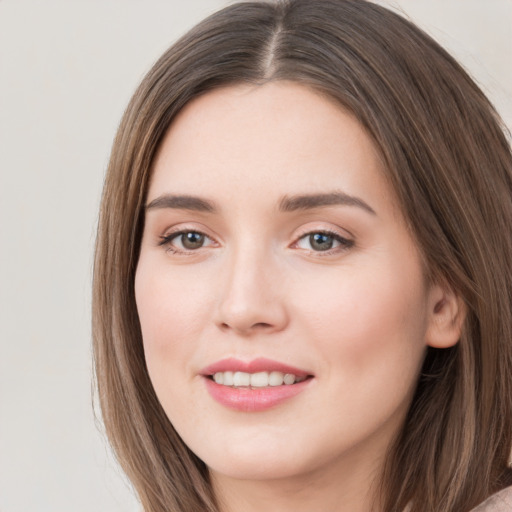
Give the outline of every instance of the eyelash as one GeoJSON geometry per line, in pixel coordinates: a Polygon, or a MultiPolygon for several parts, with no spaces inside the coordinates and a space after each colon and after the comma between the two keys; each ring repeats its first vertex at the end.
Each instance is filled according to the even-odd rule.
{"type": "Polygon", "coordinates": [[[173,254],[184,255],[190,254],[205,246],[202,246],[197,249],[183,249],[177,248],[171,244],[176,239],[187,234],[196,234],[210,240],[213,240],[209,236],[202,232],[198,230],[190,229],[184,229],[171,233],[167,235],[160,236],[160,241],[158,245],[166,247],[166,251],[173,254]]]}
{"type": "Polygon", "coordinates": [[[324,257],[322,256],[328,256],[349,250],[351,248],[355,245],[355,242],[342,236],[338,233],[332,230],[321,229],[319,230],[312,230],[305,233],[301,235],[293,245],[296,246],[303,240],[314,235],[321,235],[329,237],[333,239],[333,241],[338,243],[339,245],[336,247],[321,251],[322,250],[318,251],[311,249],[308,250],[316,256],[324,257]]]}
{"type": "MultiPolygon", "coordinates": [[[[301,235],[291,246],[296,248],[300,242],[308,237],[315,235],[323,235],[331,238],[340,245],[336,247],[325,250],[319,250],[309,249],[309,252],[321,257],[326,256],[345,251],[351,248],[355,245],[354,241],[341,236],[337,232],[329,230],[311,230],[301,235]]],[[[209,236],[199,230],[187,229],[183,229],[169,234],[160,236],[159,246],[166,247],[166,251],[178,255],[188,255],[206,246],[202,245],[196,249],[180,249],[172,245],[173,241],[181,236],[188,234],[195,234],[203,237],[208,240],[213,241],[209,236]]]]}

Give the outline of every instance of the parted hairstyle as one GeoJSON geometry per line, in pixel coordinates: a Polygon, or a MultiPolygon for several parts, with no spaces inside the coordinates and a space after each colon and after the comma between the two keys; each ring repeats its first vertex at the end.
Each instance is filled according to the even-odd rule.
{"type": "Polygon", "coordinates": [[[105,182],[98,227],[93,286],[93,342],[98,393],[105,429],[119,462],[133,484],[146,512],[214,512],[218,510],[206,466],[181,440],[160,405],[148,376],[134,294],[134,280],[144,223],[144,207],[153,161],[162,139],[177,113],[191,100],[217,88],[240,83],[260,84],[282,80],[299,83],[335,100],[359,120],[380,154],[387,178],[395,190],[405,219],[426,263],[429,280],[447,283],[464,302],[467,312],[461,338],[454,347],[443,349],[429,348],[407,417],[388,453],[379,484],[384,503],[383,512],[402,512],[409,502],[412,512],[466,512],[492,493],[512,483],[510,460],[512,437],[512,160],[508,135],[492,105],[459,64],[431,38],[406,19],[382,7],[363,0],[281,0],[236,3],[205,19],[177,42],[156,62],[136,91],[124,115],[114,142],[105,182]]]}

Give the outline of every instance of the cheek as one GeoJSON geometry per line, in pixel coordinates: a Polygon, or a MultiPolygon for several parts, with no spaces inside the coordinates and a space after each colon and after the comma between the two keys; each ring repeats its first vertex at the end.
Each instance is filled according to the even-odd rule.
{"type": "Polygon", "coordinates": [[[147,366],[152,380],[165,378],[166,369],[171,365],[177,367],[182,367],[187,364],[194,349],[194,344],[189,341],[196,339],[204,324],[205,311],[208,307],[207,302],[208,294],[203,285],[199,280],[180,278],[179,273],[168,273],[163,267],[161,272],[155,272],[154,266],[141,259],[137,270],[135,282],[135,294],[142,334],[147,366]]]}
{"type": "Polygon", "coordinates": [[[300,308],[304,313],[300,316],[310,320],[304,327],[310,339],[317,339],[317,347],[324,352],[324,359],[337,360],[347,378],[347,385],[355,381],[354,375],[367,375],[369,384],[378,381],[377,377],[389,379],[393,372],[397,372],[396,378],[407,380],[415,379],[425,351],[425,335],[427,327],[427,297],[422,275],[417,267],[409,268],[388,261],[380,267],[367,268],[363,266],[344,272],[339,276],[328,276],[323,287],[310,287],[313,292],[309,294],[294,294],[301,299],[300,308]]]}
{"type": "Polygon", "coordinates": [[[166,264],[157,266],[154,262],[141,259],[138,265],[135,282],[135,294],[142,334],[145,359],[149,376],[158,399],[170,420],[178,431],[190,429],[197,412],[194,406],[199,398],[196,394],[198,390],[192,384],[196,378],[191,363],[201,349],[196,342],[201,336],[209,308],[207,303],[209,294],[200,279],[195,279],[190,275],[183,277],[184,272],[171,272],[166,264]],[[185,429],[181,424],[182,420],[187,424],[185,429]]]}

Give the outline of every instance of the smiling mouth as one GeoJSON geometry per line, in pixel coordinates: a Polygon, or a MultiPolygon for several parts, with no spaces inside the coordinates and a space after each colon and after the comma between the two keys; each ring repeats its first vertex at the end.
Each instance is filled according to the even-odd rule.
{"type": "Polygon", "coordinates": [[[269,388],[283,386],[290,386],[304,381],[313,377],[310,375],[304,375],[298,376],[291,373],[285,373],[278,371],[263,371],[252,373],[237,371],[226,371],[222,372],[216,372],[208,377],[216,383],[223,386],[235,388],[269,388]]]}
{"type": "Polygon", "coordinates": [[[213,399],[221,405],[238,412],[261,412],[271,409],[291,400],[309,388],[315,376],[306,370],[266,358],[259,358],[249,361],[245,361],[235,358],[228,358],[219,361],[205,368],[201,372],[208,392],[213,399]]]}

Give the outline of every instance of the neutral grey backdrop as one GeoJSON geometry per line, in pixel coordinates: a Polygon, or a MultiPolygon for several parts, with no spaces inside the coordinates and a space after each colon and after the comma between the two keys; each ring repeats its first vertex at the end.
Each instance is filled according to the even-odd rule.
{"type": "MultiPolygon", "coordinates": [[[[222,0],[165,1],[149,0],[0,0],[0,425],[0,512],[126,512],[139,510],[137,502],[111,455],[93,413],[91,396],[90,285],[95,225],[103,176],[115,130],[132,91],[157,57],[180,35],[207,14],[228,3],[222,0]]],[[[408,14],[457,56],[489,95],[507,123],[512,128],[512,0],[403,0],[384,3],[408,14]]]]}

